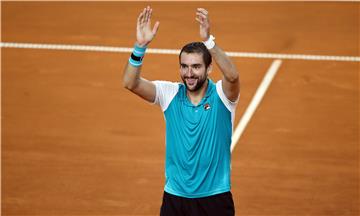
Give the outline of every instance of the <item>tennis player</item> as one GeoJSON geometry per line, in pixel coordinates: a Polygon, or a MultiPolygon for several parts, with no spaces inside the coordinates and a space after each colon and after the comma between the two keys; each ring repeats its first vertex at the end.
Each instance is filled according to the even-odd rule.
{"type": "Polygon", "coordinates": [[[152,10],[149,6],[140,13],[137,22],[137,30],[135,47],[125,67],[123,78],[124,87],[146,100],[159,106],[164,113],[166,124],[166,142],[165,185],[162,205],[160,211],[160,215],[168,216],[185,215],[193,216],[202,215],[226,216],[235,214],[235,210],[231,192],[230,174],[231,156],[230,148],[235,110],[239,96],[240,87],[238,71],[228,56],[215,43],[214,38],[210,33],[210,24],[207,10],[198,7],[195,17],[200,26],[200,37],[203,42],[195,42],[185,45],[179,54],[180,72],[181,82],[157,81],[148,81],[140,76],[142,61],[149,43],[154,39],[159,27],[159,21],[151,29],[151,20],[152,10]],[[223,75],[221,80],[214,82],[208,76],[212,68],[212,58],[217,63],[223,75]]]}

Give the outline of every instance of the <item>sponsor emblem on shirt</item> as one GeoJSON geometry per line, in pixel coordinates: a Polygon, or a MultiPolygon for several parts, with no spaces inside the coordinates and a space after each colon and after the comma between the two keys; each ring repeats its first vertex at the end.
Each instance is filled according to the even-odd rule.
{"type": "Polygon", "coordinates": [[[209,103],[206,103],[204,106],[204,110],[209,110],[211,107],[209,103]]]}

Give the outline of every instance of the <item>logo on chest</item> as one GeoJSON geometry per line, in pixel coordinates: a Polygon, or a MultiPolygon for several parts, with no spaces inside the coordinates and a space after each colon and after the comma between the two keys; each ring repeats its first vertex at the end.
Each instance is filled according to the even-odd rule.
{"type": "Polygon", "coordinates": [[[207,102],[204,106],[204,110],[210,110],[211,108],[210,104],[208,103],[207,102]]]}

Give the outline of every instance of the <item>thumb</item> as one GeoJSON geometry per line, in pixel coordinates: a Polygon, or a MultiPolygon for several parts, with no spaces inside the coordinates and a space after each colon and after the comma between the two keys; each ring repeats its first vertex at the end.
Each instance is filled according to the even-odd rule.
{"type": "Polygon", "coordinates": [[[161,22],[157,21],[154,26],[152,30],[152,33],[155,35],[157,33],[160,23],[161,22]]]}

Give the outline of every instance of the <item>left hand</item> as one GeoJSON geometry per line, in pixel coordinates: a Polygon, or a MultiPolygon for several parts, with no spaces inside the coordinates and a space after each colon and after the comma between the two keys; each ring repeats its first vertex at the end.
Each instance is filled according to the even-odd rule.
{"type": "Polygon", "coordinates": [[[208,15],[208,11],[203,8],[197,8],[196,15],[196,20],[199,22],[200,26],[200,36],[203,41],[207,41],[210,36],[210,23],[208,15]]]}

